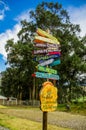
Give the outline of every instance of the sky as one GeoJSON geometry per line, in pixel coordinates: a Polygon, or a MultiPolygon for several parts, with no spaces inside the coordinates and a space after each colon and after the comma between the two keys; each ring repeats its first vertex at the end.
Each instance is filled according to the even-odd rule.
{"type": "MultiPolygon", "coordinates": [[[[6,68],[6,62],[7,54],[5,50],[6,41],[9,39],[15,38],[14,39],[16,42],[18,39],[17,34],[21,28],[20,21],[26,19],[29,21],[30,21],[29,12],[30,10],[35,9],[38,4],[42,2],[44,0],[4,0],[0,0],[0,72],[5,70],[6,68]]],[[[81,31],[80,36],[83,37],[86,33],[86,0],[45,0],[44,1],[49,2],[59,2],[57,3],[62,4],[62,6],[68,13],[70,17],[71,22],[74,24],[79,24],[81,29],[81,31]]]]}

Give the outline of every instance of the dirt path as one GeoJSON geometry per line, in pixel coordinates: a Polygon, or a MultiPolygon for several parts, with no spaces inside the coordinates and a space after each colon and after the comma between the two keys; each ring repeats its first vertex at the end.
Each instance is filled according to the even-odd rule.
{"type": "MultiPolygon", "coordinates": [[[[57,112],[49,112],[48,115],[48,122],[49,124],[53,124],[58,126],[65,127],[76,130],[86,130],[86,116],[76,115],[75,115],[68,113],[64,112],[60,112],[56,111],[57,112]]],[[[32,109],[26,110],[28,109],[20,109],[22,110],[18,109],[0,109],[0,113],[4,113],[9,115],[23,118],[35,121],[42,122],[42,112],[40,110],[34,109],[30,110],[32,109]]]]}

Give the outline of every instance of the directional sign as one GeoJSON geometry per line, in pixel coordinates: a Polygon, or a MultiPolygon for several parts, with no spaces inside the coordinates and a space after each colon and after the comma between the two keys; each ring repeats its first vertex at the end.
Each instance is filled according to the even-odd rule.
{"type": "Polygon", "coordinates": [[[35,36],[34,41],[35,42],[39,43],[42,42],[42,43],[44,42],[47,43],[45,42],[56,44],[60,44],[59,41],[57,41],[47,38],[39,36],[35,36]]]}
{"type": "Polygon", "coordinates": [[[53,58],[57,58],[60,57],[60,54],[55,54],[57,55],[47,55],[42,57],[38,56],[33,59],[36,61],[45,60],[53,58]]]}
{"type": "Polygon", "coordinates": [[[37,32],[38,34],[44,37],[47,37],[51,39],[57,41],[55,42],[59,42],[55,37],[43,30],[39,28],[38,27],[37,32]]]}
{"type": "Polygon", "coordinates": [[[35,76],[39,78],[45,78],[50,79],[59,80],[59,75],[55,75],[53,74],[47,73],[35,72],[35,76]]]}
{"type": "Polygon", "coordinates": [[[44,52],[44,54],[48,52],[48,50],[44,49],[42,50],[34,50],[33,54],[43,54],[44,52]]]}
{"type": "Polygon", "coordinates": [[[49,65],[52,66],[58,65],[62,62],[60,60],[57,60],[52,63],[49,65]]]}
{"type": "Polygon", "coordinates": [[[47,67],[41,66],[37,66],[37,69],[40,71],[46,72],[54,74],[57,74],[57,71],[53,69],[47,67]]]}
{"type": "Polygon", "coordinates": [[[44,66],[51,64],[54,60],[55,59],[51,59],[47,60],[37,65],[44,66]]]}
{"type": "Polygon", "coordinates": [[[39,43],[41,44],[37,43],[32,45],[35,47],[43,48],[47,48],[47,44],[43,44],[39,43]]]}
{"type": "Polygon", "coordinates": [[[57,51],[52,51],[54,52],[48,52],[49,55],[54,55],[58,54],[61,55],[61,52],[57,51]]]}
{"type": "Polygon", "coordinates": [[[54,44],[46,43],[48,48],[52,47],[59,48],[60,48],[60,44],[54,44]]]}
{"type": "Polygon", "coordinates": [[[34,43],[33,45],[34,47],[43,48],[56,48],[60,49],[60,44],[54,44],[44,43],[46,44],[40,43],[34,43]]]}
{"type": "Polygon", "coordinates": [[[34,50],[33,54],[44,54],[42,53],[46,54],[47,53],[52,54],[53,51],[54,54],[60,54],[60,53],[57,48],[52,49],[54,48],[49,48],[51,49],[46,49],[38,50],[34,50]],[[56,53],[54,53],[54,52],[55,52],[56,53]]]}

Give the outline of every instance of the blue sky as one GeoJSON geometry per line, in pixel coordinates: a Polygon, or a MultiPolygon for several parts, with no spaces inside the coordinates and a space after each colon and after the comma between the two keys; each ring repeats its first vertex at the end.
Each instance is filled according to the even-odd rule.
{"type": "MultiPolygon", "coordinates": [[[[15,42],[17,39],[17,34],[18,32],[21,28],[20,21],[24,19],[30,20],[29,17],[29,10],[32,9],[36,8],[37,5],[42,2],[44,0],[4,0],[0,0],[0,72],[6,69],[5,63],[6,61],[7,55],[5,51],[5,47],[4,49],[7,40],[13,38],[14,38],[15,42]]],[[[84,36],[86,31],[86,0],[58,0],[59,3],[62,4],[63,8],[67,10],[69,13],[70,18],[72,23],[77,24],[79,24],[82,30],[80,34],[82,36],[84,36]]],[[[57,2],[57,0],[45,0],[44,1],[49,2],[57,2]]]]}

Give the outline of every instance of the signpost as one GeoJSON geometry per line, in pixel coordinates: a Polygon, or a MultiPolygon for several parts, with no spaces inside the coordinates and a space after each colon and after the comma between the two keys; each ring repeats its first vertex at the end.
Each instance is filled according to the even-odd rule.
{"type": "Polygon", "coordinates": [[[46,72],[54,74],[57,74],[57,71],[53,69],[47,67],[41,66],[37,66],[37,69],[40,71],[46,72]]]}
{"type": "Polygon", "coordinates": [[[49,43],[53,43],[51,44],[57,43],[55,44],[60,44],[58,41],[47,38],[39,36],[35,36],[35,38],[34,42],[40,43],[44,43],[42,42],[47,43],[48,42],[49,43]]]}
{"type": "Polygon", "coordinates": [[[37,65],[43,66],[51,64],[54,60],[55,59],[51,59],[47,60],[37,65]]]}
{"type": "Polygon", "coordinates": [[[54,55],[58,54],[61,55],[61,52],[57,51],[52,51],[54,52],[48,52],[49,55],[54,55]]]}
{"type": "Polygon", "coordinates": [[[50,64],[50,66],[55,66],[60,64],[61,63],[60,59],[58,60],[57,60],[50,64]]]}
{"type": "Polygon", "coordinates": [[[36,72],[34,73],[36,77],[40,78],[51,79],[55,80],[59,80],[59,75],[56,75],[48,73],[38,72],[36,72]]]}
{"type": "Polygon", "coordinates": [[[54,58],[59,58],[60,56],[60,54],[56,54],[54,55],[50,55],[40,56],[42,57],[39,56],[34,58],[35,61],[45,60],[53,58],[56,59],[54,58]]]}
{"type": "MultiPolygon", "coordinates": [[[[55,59],[61,56],[60,47],[60,43],[57,38],[56,38],[47,32],[42,30],[43,29],[38,28],[37,30],[37,34],[34,39],[34,47],[36,48],[33,53],[35,53],[33,54],[38,56],[35,56],[34,60],[39,62],[38,66],[37,67],[38,70],[42,72],[36,72],[33,74],[32,75],[33,77],[42,78],[49,80],[50,79],[55,80],[59,80],[60,78],[58,74],[57,76],[57,70],[55,70],[51,68],[47,67],[50,66],[52,66],[50,67],[60,64],[60,59],[54,61],[54,59],[55,59]],[[40,56],[38,55],[42,54],[42,56],[40,56]],[[43,55],[44,53],[44,57],[43,55]],[[42,49],[39,49],[40,48],[42,49]]],[[[47,112],[51,111],[55,111],[57,108],[57,88],[55,87],[54,86],[51,82],[47,81],[43,83],[43,86],[40,92],[40,99],[41,105],[41,109],[43,112],[43,130],[47,130],[47,112]]]]}
{"type": "Polygon", "coordinates": [[[51,48],[56,49],[60,50],[60,44],[54,44],[44,43],[46,44],[42,43],[34,43],[33,47],[34,46],[35,47],[42,48],[53,49],[51,48]]]}
{"type": "Polygon", "coordinates": [[[37,33],[43,37],[47,37],[58,42],[59,44],[59,41],[53,36],[47,32],[39,28],[37,29],[37,33]]]}

